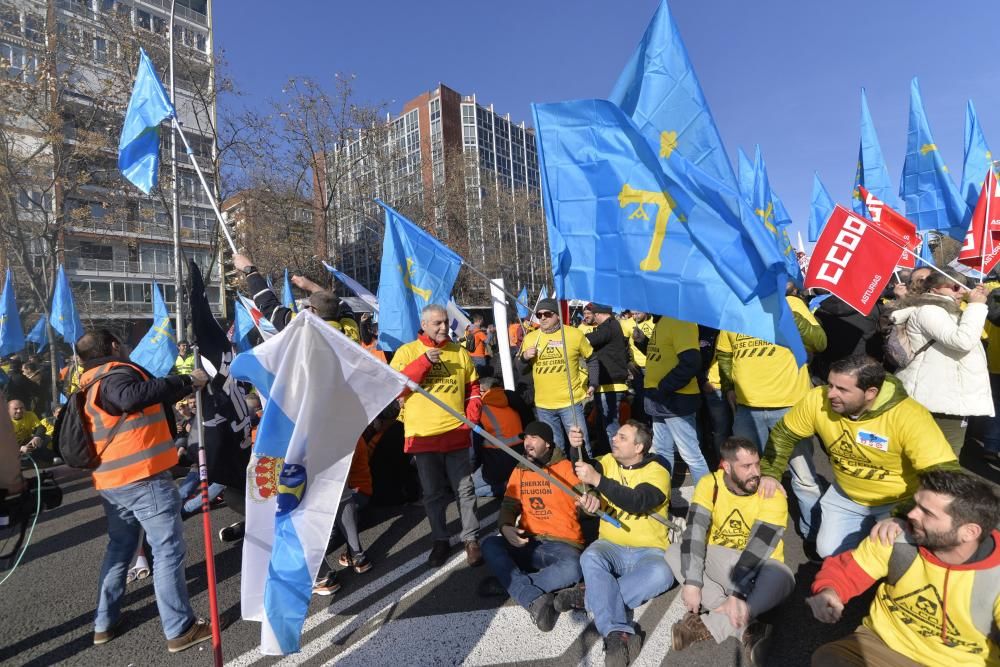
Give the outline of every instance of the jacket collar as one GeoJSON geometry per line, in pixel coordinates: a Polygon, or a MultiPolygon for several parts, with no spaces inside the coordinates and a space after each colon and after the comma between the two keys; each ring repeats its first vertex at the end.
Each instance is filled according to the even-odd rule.
{"type": "Polygon", "coordinates": [[[422,343],[428,347],[440,348],[444,348],[450,341],[449,339],[446,339],[440,343],[436,343],[426,336],[422,330],[418,334],[418,338],[422,343]]]}

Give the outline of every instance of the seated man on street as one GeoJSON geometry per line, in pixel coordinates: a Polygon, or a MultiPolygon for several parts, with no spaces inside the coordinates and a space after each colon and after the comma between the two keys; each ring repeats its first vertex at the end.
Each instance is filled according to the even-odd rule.
{"type": "Polygon", "coordinates": [[[908,396],[898,379],[887,374],[880,363],[862,353],[831,363],[827,386],[813,388],[785,414],[770,433],[762,460],[759,492],[767,499],[779,489],[781,476],[796,445],[802,439],[817,435],[830,459],[834,480],[820,500],[821,520],[815,549],[822,558],[856,547],[874,523],[889,516],[896,504],[911,497],[916,488],[918,472],[934,468],[959,469],[954,453],[928,410],[908,396]]]}
{"type": "Polygon", "coordinates": [[[812,584],[813,597],[806,599],[816,619],[827,624],[839,621],[846,603],[882,579],[863,624],[843,639],[822,645],[812,654],[813,667],[836,666],[1000,665],[997,629],[1000,618],[1000,530],[1000,497],[995,487],[968,472],[939,469],[923,473],[905,523],[894,518],[881,523],[857,548],[826,560],[812,584]]]}
{"type": "MultiPolygon", "coordinates": [[[[38,463],[52,463],[55,455],[47,446],[50,440],[45,431],[45,426],[35,413],[27,409],[23,401],[17,399],[8,401],[8,412],[14,427],[15,435],[22,456],[29,455],[38,463]]],[[[26,467],[31,467],[29,462],[26,467]]]]}
{"type": "MultiPolygon", "coordinates": [[[[581,497],[578,502],[588,513],[595,513],[603,503],[605,511],[614,515],[622,524],[621,528],[601,520],[598,539],[585,550],[580,560],[586,591],[576,587],[559,592],[556,602],[557,609],[585,608],[592,613],[597,629],[605,640],[605,665],[626,665],[635,660],[641,650],[642,638],[629,617],[629,611],[666,591],[674,583],[674,576],[665,559],[665,552],[669,545],[667,521],[670,481],[670,472],[663,459],[651,454],[652,434],[648,426],[630,419],[615,435],[611,443],[611,452],[590,463],[579,461],[574,465],[578,478],[595,489],[601,497],[590,494],[581,497]]],[[[570,429],[569,437],[570,445],[578,449],[584,444],[583,433],[576,427],[570,429]]]]}
{"type": "Polygon", "coordinates": [[[741,638],[744,665],[762,666],[772,627],[754,620],[782,602],[794,589],[794,575],[783,561],[783,536],[788,518],[787,500],[782,493],[766,499],[756,493],[760,478],[760,456],[756,444],[746,438],[730,437],[720,446],[721,469],[705,477],[696,485],[681,543],[674,543],[667,552],[667,561],[678,580],[683,582],[681,598],[689,613],[672,628],[672,649],[682,650],[693,643],[709,639],[721,643],[730,637],[741,638]]]}
{"type": "MultiPolygon", "coordinates": [[[[487,595],[508,593],[529,612],[533,621],[540,630],[547,632],[553,628],[557,617],[553,592],[577,584],[582,577],[579,558],[585,542],[577,514],[579,509],[575,500],[548,480],[522,463],[511,473],[501,507],[498,522],[501,534],[489,537],[482,544],[483,557],[495,576],[484,580],[480,593],[487,595]]],[[[554,437],[551,427],[540,421],[528,423],[522,435],[526,456],[547,473],[570,487],[583,493],[583,486],[560,448],[554,446],[554,437]]]]}

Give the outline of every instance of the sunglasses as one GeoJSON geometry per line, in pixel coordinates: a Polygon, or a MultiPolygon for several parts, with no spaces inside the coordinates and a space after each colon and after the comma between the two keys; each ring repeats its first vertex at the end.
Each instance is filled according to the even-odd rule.
{"type": "Polygon", "coordinates": [[[538,311],[537,313],[536,311],[536,316],[540,318],[547,318],[555,316],[555,313],[551,311],[538,311]]]}

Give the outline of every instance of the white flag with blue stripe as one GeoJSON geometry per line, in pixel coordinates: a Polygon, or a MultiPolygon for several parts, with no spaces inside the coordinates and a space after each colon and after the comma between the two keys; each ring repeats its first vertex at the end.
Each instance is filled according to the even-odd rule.
{"type": "Polygon", "coordinates": [[[267,656],[297,652],[314,580],[324,556],[356,444],[365,427],[404,390],[407,378],[363,351],[360,347],[310,312],[298,314],[282,332],[249,351],[236,356],[230,371],[235,378],[253,383],[266,402],[247,473],[246,534],[244,542],[241,593],[242,618],[262,622],[261,652],[267,656]]]}

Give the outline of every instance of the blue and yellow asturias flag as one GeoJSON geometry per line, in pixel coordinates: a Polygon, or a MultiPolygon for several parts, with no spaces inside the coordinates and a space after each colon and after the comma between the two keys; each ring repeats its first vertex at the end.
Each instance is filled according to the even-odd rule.
{"type": "Polygon", "coordinates": [[[859,190],[859,186],[863,186],[879,199],[895,210],[901,210],[901,204],[897,197],[885,163],[875,127],[868,107],[866,91],[862,87],[861,92],[861,135],[858,161],[852,196],[852,207],[855,213],[867,218],[869,213],[859,190]]]}
{"type": "Polygon", "coordinates": [[[48,318],[43,314],[26,337],[26,342],[30,342],[36,345],[36,352],[40,353],[44,351],[48,344],[47,329],[48,318]]]}
{"type": "Polygon", "coordinates": [[[665,161],[677,153],[729,187],[733,192],[740,192],[722,140],[666,1],[662,0],[636,50],[622,72],[608,99],[629,116],[636,127],[652,144],[660,159],[665,161]]]}
{"type": "Polygon", "coordinates": [[[992,167],[992,154],[989,148],[971,100],[968,100],[964,136],[964,154],[963,169],[960,189],[968,208],[968,215],[963,225],[967,227],[972,214],[978,202],[988,169],[992,167]]]}
{"type": "Polygon", "coordinates": [[[165,302],[155,281],[151,285],[153,305],[152,325],[143,338],[130,354],[131,361],[143,367],[156,377],[165,377],[170,373],[178,354],[178,348],[174,328],[165,302]]]}
{"type": "Polygon", "coordinates": [[[753,163],[745,153],[742,148],[738,148],[738,173],[739,191],[746,202],[751,203],[753,198],[753,191],[755,172],[753,163]]]}
{"type": "Polygon", "coordinates": [[[298,311],[294,297],[290,280],[289,270],[285,267],[283,277],[283,283],[281,299],[282,305],[297,313],[298,311]]]}
{"type": "Polygon", "coordinates": [[[808,223],[808,240],[813,243],[817,242],[824,226],[835,208],[835,202],[819,178],[818,173],[814,173],[814,180],[810,206],[810,213],[808,223]]]}
{"type": "Polygon", "coordinates": [[[118,166],[123,176],[148,195],[157,182],[158,174],[160,142],[160,126],[162,122],[176,115],[174,107],[166,93],[145,50],[140,49],[140,60],[134,85],[126,113],[119,144],[118,166]]]}
{"type": "Polygon", "coordinates": [[[968,207],[949,175],[948,170],[933,138],[923,106],[917,78],[911,80],[907,150],[898,194],[904,199],[906,217],[917,226],[917,230],[936,230],[963,241],[967,230],[968,207]]]}
{"type": "Polygon", "coordinates": [[[51,308],[51,318],[50,322],[53,329],[58,332],[66,343],[75,346],[76,341],[83,335],[84,329],[74,303],[72,292],[63,265],[59,265],[55,287],[53,292],[51,308]]]}
{"type": "Polygon", "coordinates": [[[607,100],[584,100],[533,106],[556,292],[563,298],[580,298],[665,315],[722,329],[740,332],[791,347],[804,364],[806,354],[785,299],[786,274],[773,237],[758,223],[750,227],[751,212],[736,216],[723,202],[743,201],[737,193],[678,155],[664,162],[623,111],[607,100]]]}
{"type": "Polygon", "coordinates": [[[380,200],[375,200],[385,211],[385,228],[379,285],[377,297],[380,306],[379,343],[381,350],[393,350],[415,339],[420,328],[420,311],[429,304],[446,305],[463,262],[462,258],[439,241],[380,200]]]}
{"type": "Polygon", "coordinates": [[[528,295],[526,286],[523,285],[518,295],[518,300],[516,304],[517,315],[520,320],[522,320],[530,316],[531,312],[528,303],[528,295]]]}
{"type": "Polygon", "coordinates": [[[759,145],[755,149],[754,176],[751,205],[756,219],[755,223],[761,225],[771,235],[784,264],[787,275],[797,286],[802,287],[803,278],[797,256],[786,229],[791,221],[785,209],[771,189],[765,163],[759,145]]]}
{"type": "Polygon", "coordinates": [[[11,269],[7,267],[2,295],[0,295],[0,356],[4,356],[21,351],[25,346],[25,338],[16,301],[11,269]]]}

